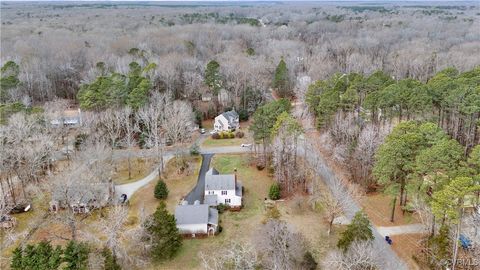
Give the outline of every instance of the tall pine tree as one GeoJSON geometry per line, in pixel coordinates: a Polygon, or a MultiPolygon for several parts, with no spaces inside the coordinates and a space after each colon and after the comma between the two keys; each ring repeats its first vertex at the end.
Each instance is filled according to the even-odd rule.
{"type": "Polygon", "coordinates": [[[175,255],[180,248],[182,244],[182,239],[176,226],[176,221],[174,216],[167,211],[165,203],[162,201],[151,218],[150,222],[145,224],[147,231],[151,234],[152,240],[153,245],[151,251],[152,258],[156,261],[161,261],[165,260],[170,259],[175,255]]]}
{"type": "Polygon", "coordinates": [[[293,94],[290,85],[288,70],[287,66],[283,58],[283,56],[276,68],[274,77],[273,82],[273,88],[275,88],[278,95],[283,98],[284,97],[291,97],[293,94]]]}

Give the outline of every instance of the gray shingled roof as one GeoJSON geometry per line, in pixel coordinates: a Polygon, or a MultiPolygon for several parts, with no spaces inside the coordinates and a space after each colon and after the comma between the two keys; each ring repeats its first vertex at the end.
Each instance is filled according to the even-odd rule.
{"type": "Polygon", "coordinates": [[[191,224],[205,224],[209,223],[217,225],[218,223],[218,211],[215,209],[210,209],[209,205],[205,204],[201,204],[197,205],[178,205],[175,210],[175,215],[176,221],[178,225],[191,224]]]}
{"type": "Polygon", "coordinates": [[[214,208],[209,208],[209,217],[208,222],[209,224],[218,225],[218,210],[214,208]]]}
{"type": "Polygon", "coordinates": [[[235,119],[236,121],[239,117],[238,113],[236,111],[232,110],[230,111],[228,111],[221,114],[228,120],[229,124],[230,123],[234,122],[235,119]]]}
{"type": "Polygon", "coordinates": [[[216,195],[205,195],[204,198],[204,203],[210,206],[214,206],[218,205],[217,198],[219,197],[216,195]]]}
{"type": "Polygon", "coordinates": [[[178,224],[204,224],[208,223],[209,213],[209,209],[208,211],[209,206],[205,204],[201,204],[197,205],[178,205],[175,210],[175,217],[178,224]]]}
{"type": "Polygon", "coordinates": [[[208,190],[234,190],[235,188],[235,175],[231,174],[227,175],[221,175],[213,168],[211,168],[207,173],[205,179],[205,189],[208,190]]]}

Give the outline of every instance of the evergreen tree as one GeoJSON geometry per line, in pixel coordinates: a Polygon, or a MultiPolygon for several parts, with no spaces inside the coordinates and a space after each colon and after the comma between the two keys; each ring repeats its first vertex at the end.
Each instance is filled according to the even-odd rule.
{"type": "Polygon", "coordinates": [[[220,73],[219,68],[220,70],[220,66],[218,62],[214,60],[211,60],[207,65],[205,71],[205,84],[212,90],[214,94],[218,94],[218,93],[222,87],[222,82],[220,73]]]}
{"type": "Polygon", "coordinates": [[[175,255],[180,248],[182,244],[182,239],[177,227],[175,217],[167,211],[165,203],[162,201],[159,206],[155,212],[151,217],[151,221],[145,224],[147,230],[151,236],[153,245],[151,251],[152,258],[156,261],[161,261],[165,260],[170,259],[175,255]]]}
{"type": "Polygon", "coordinates": [[[276,90],[278,95],[283,98],[287,97],[291,97],[293,94],[290,85],[288,70],[287,66],[283,58],[283,56],[276,68],[273,81],[273,86],[276,90]]]}
{"type": "Polygon", "coordinates": [[[346,229],[341,235],[340,239],[338,240],[337,247],[341,249],[345,252],[350,246],[354,241],[370,241],[374,239],[372,231],[370,222],[362,211],[356,213],[350,224],[348,225],[346,229]]]}
{"type": "Polygon", "coordinates": [[[12,258],[11,262],[10,267],[12,270],[21,270],[25,269],[23,265],[23,252],[21,247],[18,247],[14,249],[12,253],[12,258]]]}
{"type": "Polygon", "coordinates": [[[71,240],[67,245],[65,249],[64,254],[63,260],[66,264],[64,269],[71,270],[86,270],[87,268],[88,259],[89,251],[89,247],[84,243],[78,242],[71,240]]]}
{"type": "Polygon", "coordinates": [[[280,193],[281,189],[279,184],[278,183],[274,183],[270,186],[269,193],[269,198],[272,200],[276,200],[280,199],[280,193]]]}
{"type": "Polygon", "coordinates": [[[154,190],[154,195],[156,199],[166,199],[168,195],[169,191],[166,184],[163,180],[160,179],[157,183],[154,190]]]}
{"type": "Polygon", "coordinates": [[[290,110],[291,106],[290,102],[284,98],[279,100],[270,102],[258,108],[253,115],[253,123],[251,124],[249,129],[254,133],[254,139],[263,143],[264,149],[270,141],[273,129],[274,126],[279,115],[290,110]]]}
{"type": "Polygon", "coordinates": [[[5,102],[8,98],[8,90],[16,87],[21,84],[20,83],[18,76],[20,72],[20,69],[18,65],[13,61],[8,61],[1,67],[0,72],[0,102],[5,102]]]}
{"type": "Polygon", "coordinates": [[[104,270],[120,270],[122,269],[120,265],[118,264],[116,256],[113,254],[112,253],[110,249],[106,247],[104,247],[104,249],[102,251],[102,255],[104,258],[104,270]]]}
{"type": "Polygon", "coordinates": [[[56,246],[55,249],[53,249],[50,257],[48,262],[49,268],[50,269],[58,269],[58,268],[62,262],[62,259],[63,251],[61,246],[56,246]]]}

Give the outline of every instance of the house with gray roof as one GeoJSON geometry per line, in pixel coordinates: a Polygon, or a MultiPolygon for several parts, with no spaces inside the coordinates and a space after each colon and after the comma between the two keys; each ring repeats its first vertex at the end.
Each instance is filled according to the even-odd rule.
{"type": "Polygon", "coordinates": [[[205,175],[205,184],[204,203],[212,206],[216,206],[219,204],[223,204],[228,205],[233,208],[240,208],[242,205],[242,187],[241,183],[237,179],[237,174],[220,174],[215,168],[211,168],[205,175]]]}
{"type": "Polygon", "coordinates": [[[178,230],[181,234],[190,235],[194,237],[198,235],[213,235],[217,232],[218,228],[218,209],[212,208],[206,204],[201,204],[198,200],[193,204],[189,204],[185,200],[182,204],[177,206],[175,210],[175,216],[178,230]]]}
{"type": "Polygon", "coordinates": [[[238,113],[234,110],[233,110],[222,113],[216,117],[215,116],[214,125],[214,130],[218,132],[223,131],[230,131],[238,129],[240,127],[239,122],[239,117],[238,113]]]}

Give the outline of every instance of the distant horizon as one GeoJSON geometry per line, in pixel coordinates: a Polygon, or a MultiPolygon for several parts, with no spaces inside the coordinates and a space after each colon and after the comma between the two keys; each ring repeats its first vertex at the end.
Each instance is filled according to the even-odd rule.
{"type": "Polygon", "coordinates": [[[142,3],[149,2],[328,2],[332,3],[339,2],[368,2],[385,3],[389,2],[398,3],[406,2],[415,3],[431,2],[456,3],[476,3],[480,6],[480,1],[476,0],[33,0],[2,0],[2,2],[29,2],[33,3],[38,2],[144,2],[142,3]]]}

